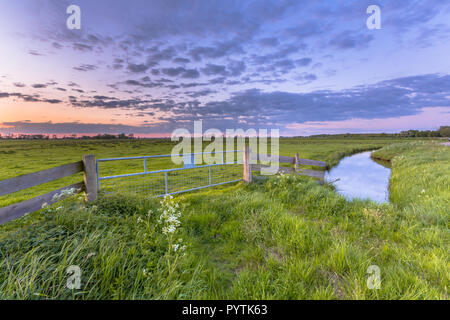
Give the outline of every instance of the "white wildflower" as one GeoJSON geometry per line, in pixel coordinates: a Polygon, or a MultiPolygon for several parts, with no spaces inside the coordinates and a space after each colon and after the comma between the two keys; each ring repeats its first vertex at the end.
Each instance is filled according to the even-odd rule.
{"type": "Polygon", "coordinates": [[[163,199],[160,203],[161,203],[161,208],[157,210],[161,213],[157,222],[162,225],[162,233],[167,236],[167,239],[169,243],[169,251],[176,253],[184,251],[187,247],[183,244],[182,239],[176,240],[176,235],[177,231],[181,224],[180,220],[179,220],[182,214],[180,210],[180,206],[177,201],[171,200],[174,198],[170,195],[166,195],[163,199]]]}
{"type": "Polygon", "coordinates": [[[57,201],[60,197],[61,196],[57,193],[52,197],[52,201],[57,201]]]}
{"type": "Polygon", "coordinates": [[[171,223],[178,224],[179,222],[177,218],[177,216],[173,215],[171,215],[171,217],[170,215],[166,221],[169,223],[171,223]]]}
{"type": "Polygon", "coordinates": [[[176,231],[176,227],[172,225],[170,225],[168,226],[163,228],[163,233],[167,235],[168,234],[172,234],[176,231]]]}

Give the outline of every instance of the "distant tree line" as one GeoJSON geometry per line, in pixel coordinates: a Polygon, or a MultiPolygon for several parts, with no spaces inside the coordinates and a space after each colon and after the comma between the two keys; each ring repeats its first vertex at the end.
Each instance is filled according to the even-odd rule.
{"type": "MultiPolygon", "coordinates": [[[[297,137],[281,137],[284,138],[328,138],[357,137],[361,138],[382,137],[392,138],[405,137],[409,138],[412,137],[450,137],[450,126],[442,126],[437,130],[427,130],[423,131],[417,130],[409,130],[391,134],[385,133],[375,134],[377,133],[357,134],[348,133],[342,134],[323,134],[306,137],[299,136],[297,137]]],[[[18,134],[0,135],[0,139],[36,140],[61,139],[77,139],[81,140],[96,139],[100,140],[125,139],[140,139],[131,134],[119,133],[121,134],[98,134],[94,136],[85,136],[87,135],[80,136],[76,134],[72,134],[67,136],[57,137],[57,135],[41,134],[18,134]]]]}
{"type": "Polygon", "coordinates": [[[58,137],[56,134],[51,135],[47,134],[16,134],[0,135],[0,139],[5,139],[28,140],[37,140],[60,139],[77,139],[81,140],[94,139],[135,139],[134,134],[128,134],[123,133],[119,134],[98,134],[94,136],[85,136],[87,135],[80,136],[76,134],[72,134],[67,136],[58,137]]]}
{"type": "Polygon", "coordinates": [[[450,137],[450,126],[441,126],[439,130],[434,131],[430,130],[422,131],[416,130],[412,130],[404,131],[400,132],[399,136],[404,137],[450,137]]]}
{"type": "Polygon", "coordinates": [[[437,130],[423,130],[425,131],[417,130],[412,130],[402,131],[399,133],[370,133],[356,134],[352,133],[338,134],[322,134],[305,137],[303,138],[349,138],[353,137],[364,138],[374,138],[378,137],[395,138],[404,137],[408,138],[413,137],[450,137],[450,126],[442,126],[437,130]]]}

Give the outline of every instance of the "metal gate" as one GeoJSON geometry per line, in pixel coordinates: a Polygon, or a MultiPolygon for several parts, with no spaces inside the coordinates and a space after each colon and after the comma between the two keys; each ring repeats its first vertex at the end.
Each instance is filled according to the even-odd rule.
{"type": "Polygon", "coordinates": [[[178,155],[183,157],[183,167],[148,171],[148,165],[152,167],[152,161],[156,161],[159,158],[171,158],[171,155],[159,155],[132,157],[97,159],[97,166],[98,190],[107,193],[133,193],[153,197],[158,197],[201,189],[224,184],[235,182],[242,180],[243,165],[242,156],[243,151],[234,150],[230,151],[203,153],[193,153],[178,155]],[[143,171],[136,173],[114,174],[113,175],[101,176],[101,171],[116,172],[123,169],[133,168],[125,163],[127,161],[143,161],[143,171]],[[205,164],[201,161],[196,160],[200,154],[202,160],[204,154],[211,154],[222,153],[222,163],[205,164]],[[115,168],[101,168],[100,163],[111,162],[116,163],[115,168]],[[225,153],[233,153],[233,161],[225,162],[225,153]]]}

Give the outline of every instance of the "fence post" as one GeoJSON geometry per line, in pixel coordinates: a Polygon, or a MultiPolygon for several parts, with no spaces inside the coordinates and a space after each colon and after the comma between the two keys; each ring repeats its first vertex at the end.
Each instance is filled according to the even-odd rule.
{"type": "Polygon", "coordinates": [[[83,158],[84,176],[84,180],[86,196],[86,201],[91,202],[97,200],[98,194],[98,185],[96,167],[96,161],[94,155],[84,155],[83,158]]]}
{"type": "Polygon", "coordinates": [[[252,181],[251,161],[251,156],[250,158],[251,152],[251,148],[250,150],[249,146],[245,146],[244,152],[244,156],[243,175],[243,180],[247,183],[251,183],[252,181]]]}
{"type": "Polygon", "coordinates": [[[296,153],[294,159],[294,171],[297,172],[299,171],[299,157],[298,153],[296,153]]]}

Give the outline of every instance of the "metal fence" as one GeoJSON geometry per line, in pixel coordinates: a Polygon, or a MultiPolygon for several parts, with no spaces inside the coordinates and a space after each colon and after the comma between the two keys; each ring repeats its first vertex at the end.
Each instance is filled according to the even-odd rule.
{"type": "MultiPolygon", "coordinates": [[[[242,180],[242,158],[239,153],[242,155],[243,151],[234,150],[230,151],[203,153],[194,153],[179,155],[183,157],[183,167],[148,171],[148,165],[152,168],[152,161],[154,165],[159,158],[171,158],[171,155],[160,155],[133,157],[113,158],[97,159],[97,166],[98,190],[107,193],[133,193],[153,197],[158,197],[170,194],[175,194],[235,182],[242,180]],[[113,172],[130,170],[136,168],[136,163],[126,165],[126,160],[131,161],[144,161],[141,164],[143,168],[143,172],[133,173],[117,174],[101,176],[101,172],[106,171],[113,172]],[[210,155],[222,152],[221,163],[205,164],[197,158],[203,159],[203,155],[208,154],[210,155]],[[120,164],[109,170],[100,167],[100,164],[106,162],[119,162],[120,164]],[[225,162],[225,153],[233,153],[232,157],[228,156],[227,158],[233,158],[233,161],[225,162]]],[[[166,160],[165,165],[169,166],[169,162],[166,160]]],[[[162,165],[160,162],[158,166],[162,165]]]]}

